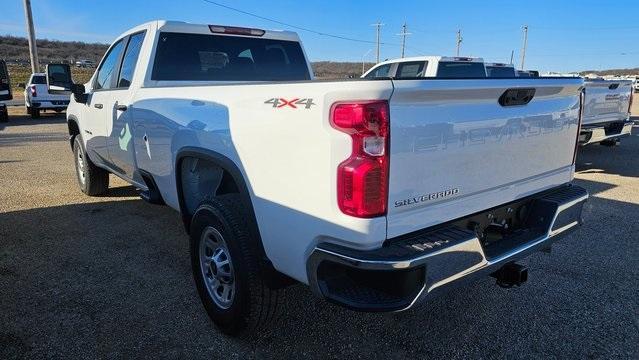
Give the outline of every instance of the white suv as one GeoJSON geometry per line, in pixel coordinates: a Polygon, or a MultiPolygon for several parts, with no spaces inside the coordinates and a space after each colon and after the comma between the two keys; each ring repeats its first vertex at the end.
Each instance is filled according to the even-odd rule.
{"type": "Polygon", "coordinates": [[[46,75],[43,73],[33,73],[30,77],[25,87],[24,95],[25,101],[26,111],[32,118],[36,118],[40,116],[40,112],[46,110],[52,110],[59,113],[67,109],[71,95],[61,94],[50,94],[47,87],[46,75]]]}

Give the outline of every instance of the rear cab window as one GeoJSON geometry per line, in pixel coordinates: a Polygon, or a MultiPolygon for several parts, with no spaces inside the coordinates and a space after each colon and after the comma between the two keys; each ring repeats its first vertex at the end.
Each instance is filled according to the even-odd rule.
{"type": "Polygon", "coordinates": [[[494,78],[509,78],[517,76],[513,67],[503,66],[487,66],[486,69],[487,77],[494,78]]]}
{"type": "Polygon", "coordinates": [[[415,78],[424,76],[425,69],[428,63],[424,61],[417,61],[415,62],[400,62],[397,69],[396,73],[395,78],[415,78]]]}
{"type": "Polygon", "coordinates": [[[34,75],[31,79],[30,83],[33,84],[47,84],[46,79],[46,77],[42,75],[34,75]]]}
{"type": "Polygon", "coordinates": [[[159,37],[151,78],[152,80],[197,81],[284,81],[311,80],[309,69],[300,44],[295,41],[278,40],[261,38],[218,35],[162,32],[159,37]]]}
{"type": "Polygon", "coordinates": [[[486,71],[484,63],[480,62],[464,62],[442,61],[444,62],[439,62],[437,72],[437,77],[442,78],[486,78],[486,71]]]}

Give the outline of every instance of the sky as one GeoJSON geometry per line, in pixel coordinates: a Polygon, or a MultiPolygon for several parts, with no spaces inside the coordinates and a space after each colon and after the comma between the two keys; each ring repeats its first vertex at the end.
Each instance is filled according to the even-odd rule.
{"type": "MultiPolygon", "coordinates": [[[[600,0],[530,0],[522,2],[516,0],[452,1],[407,0],[397,1],[352,1],[340,0],[306,1],[209,0],[279,22],[270,21],[218,6],[204,0],[32,0],[33,15],[38,38],[110,43],[118,34],[146,21],[160,19],[177,20],[195,23],[231,25],[294,31],[298,32],[311,61],[375,61],[375,27],[370,25],[379,21],[385,25],[381,29],[381,60],[400,57],[400,49],[402,24],[407,23],[406,55],[455,55],[456,33],[461,30],[462,39],[460,55],[482,57],[489,62],[509,62],[514,50],[514,64],[520,66],[524,24],[529,28],[525,65],[527,69],[564,72],[591,69],[630,68],[639,67],[639,0],[617,0],[613,2],[600,0]],[[343,37],[357,41],[336,38],[343,37]]],[[[23,0],[0,0],[0,34],[22,36],[26,34],[23,0]]]]}

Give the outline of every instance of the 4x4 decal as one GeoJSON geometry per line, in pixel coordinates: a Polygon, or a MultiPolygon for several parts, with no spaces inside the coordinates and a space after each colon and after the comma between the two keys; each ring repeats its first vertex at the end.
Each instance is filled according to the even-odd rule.
{"type": "Polygon", "coordinates": [[[264,102],[264,104],[270,104],[274,108],[279,108],[290,107],[294,109],[298,109],[298,107],[303,105],[305,109],[310,109],[314,104],[312,98],[296,98],[289,100],[282,98],[272,98],[264,102]]]}

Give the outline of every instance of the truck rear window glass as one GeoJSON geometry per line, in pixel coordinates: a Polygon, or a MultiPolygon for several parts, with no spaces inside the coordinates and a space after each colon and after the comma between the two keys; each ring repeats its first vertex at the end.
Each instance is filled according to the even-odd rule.
{"type": "Polygon", "coordinates": [[[31,80],[31,84],[46,84],[46,78],[45,76],[37,75],[38,76],[33,76],[31,80]]]}
{"type": "Polygon", "coordinates": [[[425,61],[419,62],[403,62],[398,64],[398,67],[395,78],[408,78],[423,77],[424,73],[425,61]]]}
{"type": "Polygon", "coordinates": [[[494,78],[511,78],[516,76],[514,68],[502,66],[503,67],[495,66],[488,66],[486,67],[487,77],[494,78]]]}
{"type": "Polygon", "coordinates": [[[199,81],[281,81],[310,80],[308,66],[299,42],[248,37],[164,32],[160,34],[152,74],[152,80],[199,81]]]}
{"type": "Polygon", "coordinates": [[[444,78],[486,78],[486,72],[484,64],[480,62],[440,62],[438,66],[437,77],[444,78]]]}

